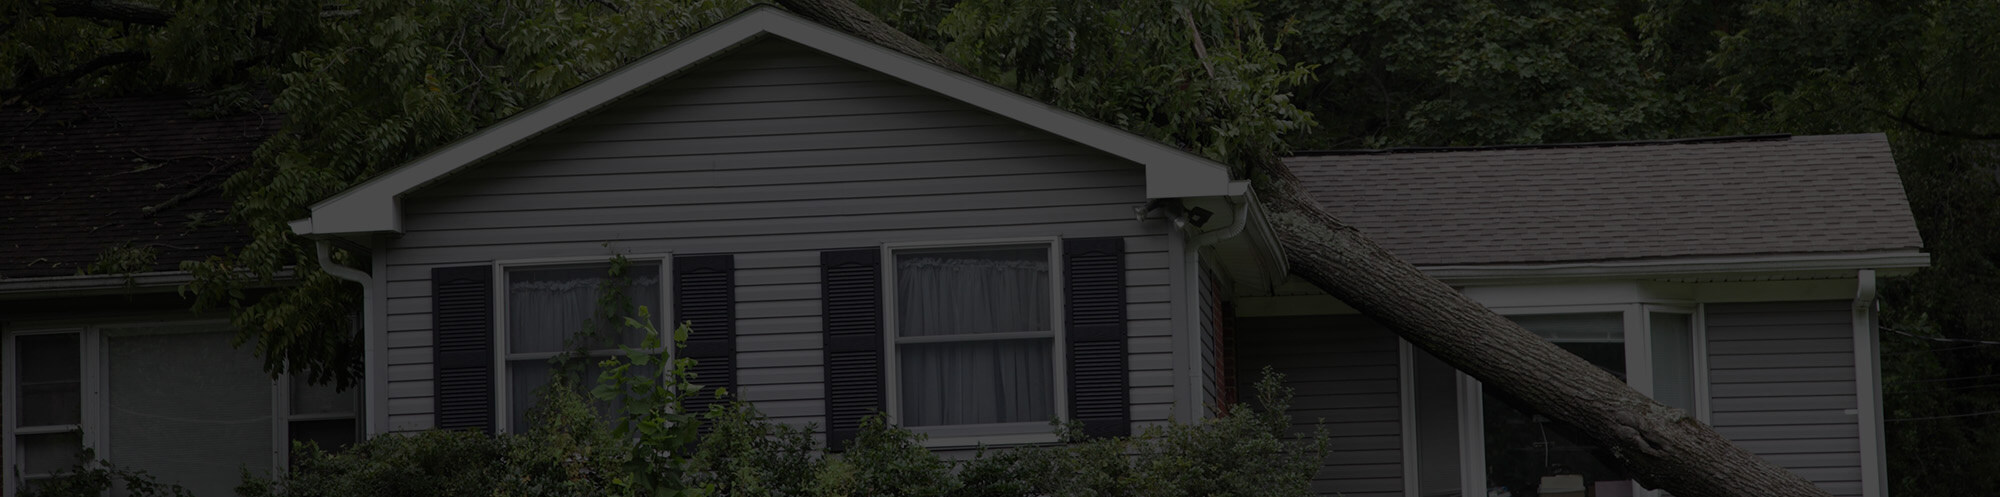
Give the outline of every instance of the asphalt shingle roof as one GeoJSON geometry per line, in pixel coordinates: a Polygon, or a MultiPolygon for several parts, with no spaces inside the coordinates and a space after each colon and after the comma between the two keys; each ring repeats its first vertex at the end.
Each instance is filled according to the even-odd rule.
{"type": "Polygon", "coordinates": [[[1304,155],[1285,159],[1314,198],[1393,252],[1417,265],[1530,264],[1676,257],[1894,251],[1922,247],[1885,135],[1862,134],[1480,149],[1446,149],[1304,155]]]}
{"type": "Polygon", "coordinates": [[[180,261],[201,259],[247,241],[239,228],[220,222],[230,204],[220,187],[223,180],[249,162],[250,152],[276,129],[280,119],[267,112],[250,112],[211,118],[193,117],[194,101],[184,97],[125,97],[66,101],[33,110],[15,106],[0,111],[0,279],[74,275],[110,247],[126,244],[154,249],[158,257],[151,270],[174,270],[180,261]]]}

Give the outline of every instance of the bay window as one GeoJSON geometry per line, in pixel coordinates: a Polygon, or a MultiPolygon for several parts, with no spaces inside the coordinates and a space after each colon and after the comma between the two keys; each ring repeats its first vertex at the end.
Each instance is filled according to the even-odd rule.
{"type": "MultiPolygon", "coordinates": [[[[1607,451],[1558,421],[1534,414],[1502,397],[1486,393],[1480,383],[1414,347],[1404,357],[1410,405],[1405,418],[1411,451],[1408,490],[1421,496],[1498,495],[1529,497],[1544,495],[1646,495],[1619,468],[1603,463],[1607,451]]],[[[1498,309],[1510,320],[1667,405],[1685,410],[1692,416],[1705,417],[1705,366],[1696,309],[1662,305],[1631,304],[1583,307],[1498,309]]]]}

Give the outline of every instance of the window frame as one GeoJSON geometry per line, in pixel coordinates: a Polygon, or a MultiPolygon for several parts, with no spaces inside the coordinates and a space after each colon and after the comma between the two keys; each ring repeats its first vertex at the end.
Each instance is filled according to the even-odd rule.
{"type": "MultiPolygon", "coordinates": [[[[492,262],[494,355],[494,420],[496,433],[512,433],[511,365],[512,361],[546,360],[564,352],[511,353],[508,328],[510,306],[508,288],[510,271],[520,269],[548,269],[608,265],[614,255],[501,260],[492,262]]],[[[651,303],[633,302],[635,306],[646,305],[659,320],[662,333],[670,333],[677,322],[674,318],[672,272],[673,252],[651,252],[642,254],[623,254],[627,262],[657,264],[660,301],[651,303]]],[[[587,350],[587,357],[609,357],[620,352],[615,348],[587,350]]],[[[667,346],[668,354],[674,354],[673,347],[667,346]]],[[[661,369],[664,378],[667,370],[661,369]]]]}
{"type": "MultiPolygon", "coordinates": [[[[1690,315],[1690,334],[1696,409],[1691,414],[1708,423],[1708,379],[1706,352],[1706,339],[1703,306],[1693,303],[1632,302],[1607,304],[1561,305],[1496,306],[1491,309],[1502,316],[1618,313],[1622,316],[1627,385],[1650,397],[1654,394],[1650,314],[1657,312],[1690,315]]],[[[1461,371],[1455,373],[1457,378],[1461,493],[1465,495],[1486,495],[1486,479],[1483,391],[1482,383],[1461,371]]],[[[1415,496],[1415,468],[1406,465],[1406,491],[1415,496]]],[[[1411,362],[1405,359],[1399,366],[1404,386],[1414,385],[1407,378],[1413,370],[1411,362]]],[[[1413,411],[1406,406],[1402,423],[1406,432],[1415,432],[1413,411]]],[[[1659,496],[1660,492],[1646,489],[1634,481],[1633,490],[1635,496],[1659,496]]],[[[1405,436],[1405,446],[1415,446],[1415,436],[1405,436]]],[[[1398,339],[1407,359],[1409,343],[1398,339]]],[[[1406,461],[1415,460],[1413,453],[1406,461]]]]}
{"type": "MultiPolygon", "coordinates": [[[[1068,384],[1069,362],[1066,339],[1067,301],[1061,236],[945,241],[903,242],[884,243],[880,247],[883,312],[883,377],[885,413],[892,424],[902,425],[902,391],[899,346],[906,343],[943,343],[1004,340],[1010,338],[993,338],[991,333],[979,338],[945,339],[926,337],[906,342],[900,334],[896,255],[901,252],[960,249],[988,249],[1022,247],[1046,248],[1050,270],[1050,333],[1054,373],[1052,390],[1055,419],[1065,419],[1069,412],[1068,384]]],[[[977,445],[1004,445],[1050,443],[1058,440],[1046,421],[904,427],[929,437],[923,442],[926,447],[953,447],[977,445]]],[[[1024,332],[1013,339],[1043,338],[1039,332],[1024,332]]]]}
{"type": "MultiPolygon", "coordinates": [[[[0,329],[0,363],[9,368],[18,367],[18,338],[24,336],[74,334],[79,340],[79,381],[81,413],[77,424],[42,426],[25,429],[19,425],[18,374],[0,374],[0,404],[4,404],[4,420],[0,420],[0,462],[0,484],[9,489],[18,488],[23,479],[45,478],[50,474],[14,474],[21,460],[19,436],[80,431],[80,448],[92,450],[99,461],[114,461],[113,446],[108,429],[109,410],[104,398],[107,388],[109,365],[104,359],[105,343],[119,329],[155,327],[213,327],[212,332],[235,332],[227,318],[189,318],[175,314],[152,314],[102,319],[64,319],[32,321],[0,329]]],[[[305,419],[292,415],[290,403],[292,376],[286,373],[270,383],[272,397],[270,426],[273,443],[268,455],[274,469],[286,467],[290,462],[289,424],[294,421],[353,419],[357,443],[366,439],[360,414],[364,400],[358,385],[347,394],[356,396],[356,408],[350,412],[309,415],[315,419],[305,419]]]]}

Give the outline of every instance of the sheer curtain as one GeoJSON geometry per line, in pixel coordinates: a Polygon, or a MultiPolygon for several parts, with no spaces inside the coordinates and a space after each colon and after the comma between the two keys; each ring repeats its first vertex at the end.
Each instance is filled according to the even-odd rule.
{"type": "MultiPolygon", "coordinates": [[[[583,330],[598,311],[601,286],[608,277],[609,265],[591,266],[512,270],[508,272],[507,316],[510,429],[516,433],[523,433],[531,426],[528,415],[537,398],[535,392],[550,380],[549,357],[573,349],[564,343],[583,330]]],[[[627,274],[630,285],[624,290],[635,314],[639,306],[648,307],[654,316],[649,320],[658,328],[662,311],[658,264],[631,264],[627,274]]],[[[588,348],[600,350],[615,350],[618,345],[637,347],[645,334],[643,330],[623,326],[621,319],[613,323],[600,323],[600,333],[617,330],[616,340],[593,340],[588,348]]],[[[582,380],[593,383],[598,369],[591,360],[582,380]]],[[[601,410],[609,412],[609,406],[599,406],[601,410]]]]}
{"type": "Polygon", "coordinates": [[[901,423],[910,426],[923,426],[1046,421],[1054,416],[1054,374],[1049,253],[1046,247],[1013,248],[899,253],[896,266],[899,336],[908,340],[898,346],[901,371],[901,423]],[[1041,332],[1045,336],[985,339],[978,334],[1041,332]]]}
{"type": "Polygon", "coordinates": [[[1653,312],[1649,318],[1651,322],[1654,383],[1654,398],[1664,404],[1691,412],[1695,411],[1694,373],[1694,348],[1692,338],[1692,316],[1688,314],[1653,312]]]}

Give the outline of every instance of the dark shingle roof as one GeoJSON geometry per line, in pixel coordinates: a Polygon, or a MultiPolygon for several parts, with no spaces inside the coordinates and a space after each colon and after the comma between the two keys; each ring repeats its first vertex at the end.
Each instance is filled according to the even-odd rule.
{"type": "Polygon", "coordinates": [[[238,228],[220,223],[229,204],[219,184],[249,161],[250,152],[276,129],[280,121],[273,113],[253,112],[210,118],[193,118],[194,102],[186,97],[123,97],[61,102],[37,109],[8,108],[0,111],[0,278],[74,275],[108,248],[125,244],[155,250],[158,258],[149,270],[175,270],[179,261],[205,258],[248,240],[238,228]]]}
{"type": "Polygon", "coordinates": [[[1914,250],[1922,246],[1885,136],[1867,134],[1486,148],[1417,150],[1306,155],[1285,159],[1315,199],[1396,254],[1417,265],[1474,265],[1598,261],[1690,256],[1753,255],[1914,250]]]}

